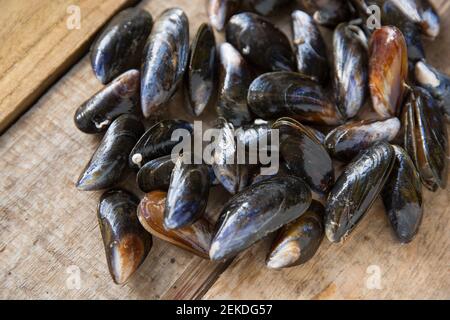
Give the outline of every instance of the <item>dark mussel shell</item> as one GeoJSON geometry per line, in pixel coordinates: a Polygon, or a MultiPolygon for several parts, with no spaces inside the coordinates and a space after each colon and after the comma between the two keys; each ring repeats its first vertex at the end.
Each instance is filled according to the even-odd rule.
{"type": "Polygon", "coordinates": [[[254,185],[255,184],[269,179],[276,176],[285,176],[292,175],[287,167],[286,163],[282,160],[279,164],[277,173],[271,174],[264,174],[260,171],[256,172],[251,179],[251,181],[250,185],[254,185]]]}
{"type": "Polygon", "coordinates": [[[214,91],[216,87],[216,72],[217,66],[216,43],[213,30],[208,24],[204,23],[199,28],[197,33],[191,46],[189,63],[186,73],[185,81],[186,95],[190,108],[195,116],[199,116],[210,102],[214,95],[214,91]]]}
{"type": "Polygon", "coordinates": [[[184,12],[178,8],[174,8],[165,10],[156,21],[153,29],[147,41],[144,51],[144,56],[141,79],[141,102],[143,113],[145,117],[161,113],[161,106],[165,104],[173,95],[179,83],[182,79],[188,62],[189,54],[189,26],[188,19],[184,12]]]}
{"type": "Polygon", "coordinates": [[[172,172],[175,165],[170,154],[150,161],[145,164],[139,171],[137,175],[137,183],[140,189],[144,192],[150,192],[156,190],[167,190],[170,185],[170,181],[172,172]]]}
{"type": "Polygon", "coordinates": [[[152,160],[163,156],[171,154],[172,150],[181,140],[172,140],[172,134],[178,130],[184,130],[190,134],[193,132],[192,124],[183,120],[163,120],[150,127],[136,144],[129,155],[129,163],[130,167],[136,170],[140,169],[143,165],[152,160]]]}
{"type": "Polygon", "coordinates": [[[365,103],[368,92],[368,61],[367,46],[368,44],[363,31],[357,25],[341,24],[334,30],[333,42],[334,64],[334,84],[336,92],[336,103],[341,112],[346,118],[350,118],[354,117],[365,103]]]}
{"type": "Polygon", "coordinates": [[[350,8],[347,1],[339,0],[302,0],[303,5],[309,10],[314,11],[314,19],[318,24],[323,25],[329,27],[334,27],[340,23],[347,21],[351,19],[352,15],[350,8]]]}
{"type": "Polygon", "coordinates": [[[407,50],[405,40],[400,30],[395,27],[389,26],[385,26],[373,32],[370,42],[369,85],[374,109],[382,117],[387,117],[396,116],[403,100],[405,89],[404,85],[408,74],[408,67],[407,50]]]}
{"type": "Polygon", "coordinates": [[[332,242],[339,242],[344,240],[352,231],[370,208],[384,186],[392,170],[394,163],[394,151],[391,145],[385,142],[381,142],[373,146],[363,152],[348,165],[338,179],[329,194],[326,206],[326,217],[325,228],[327,238],[332,242]]]}
{"type": "Polygon", "coordinates": [[[210,178],[210,173],[207,165],[201,163],[196,165],[190,158],[190,154],[184,153],[176,161],[172,174],[169,188],[167,196],[166,205],[164,213],[164,226],[168,229],[175,229],[185,227],[190,225],[203,216],[206,208],[211,183],[210,178]]]}
{"type": "Polygon", "coordinates": [[[422,187],[419,175],[412,160],[403,148],[394,145],[395,157],[395,163],[390,177],[381,193],[382,198],[391,225],[398,239],[403,243],[407,243],[411,241],[417,233],[422,220],[423,213],[422,198],[422,187]]]}
{"type": "Polygon", "coordinates": [[[225,205],[222,211],[219,221],[218,230],[212,242],[210,252],[210,258],[213,260],[220,260],[232,257],[250,246],[259,240],[302,215],[307,209],[311,202],[311,193],[308,186],[299,178],[292,176],[286,176],[282,177],[274,177],[256,184],[252,185],[230,199],[225,205]]]}
{"type": "Polygon", "coordinates": [[[329,98],[324,89],[315,82],[304,77],[300,74],[292,72],[274,72],[261,75],[255,79],[250,86],[248,94],[248,103],[250,110],[258,116],[264,119],[272,119],[285,116],[293,118],[297,120],[320,125],[340,125],[343,121],[342,117],[334,103],[329,98]]]}
{"type": "Polygon", "coordinates": [[[368,148],[378,142],[383,141],[390,142],[396,138],[400,130],[401,124],[398,118],[393,117],[383,120],[363,120],[345,124],[334,129],[326,137],[325,142],[325,146],[332,157],[341,161],[347,162],[351,160],[360,153],[359,152],[368,148]]]}
{"type": "Polygon", "coordinates": [[[256,14],[245,12],[233,16],[230,20],[226,28],[226,36],[227,42],[231,43],[242,55],[248,62],[267,72],[274,71],[295,71],[295,57],[288,39],[285,34],[264,18],[256,14]]]}
{"type": "Polygon", "coordinates": [[[429,91],[443,110],[446,115],[447,121],[450,121],[450,77],[434,68],[430,65],[423,61],[419,61],[415,66],[415,78],[419,85],[423,87],[429,91]]]}
{"type": "Polygon", "coordinates": [[[324,214],[325,210],[323,206],[320,202],[313,200],[308,210],[297,219],[281,228],[273,242],[269,253],[266,260],[267,267],[274,269],[286,268],[300,265],[305,263],[313,257],[317,251],[324,237],[324,214]]]}
{"type": "Polygon", "coordinates": [[[136,70],[129,70],[120,76],[80,106],[77,110],[74,117],[74,121],[78,129],[86,133],[98,133],[106,131],[112,121],[122,114],[133,114],[137,116],[141,115],[140,108],[139,94],[140,80],[140,73],[136,70]]]}
{"type": "Polygon", "coordinates": [[[289,4],[293,0],[246,0],[246,3],[249,4],[252,9],[252,10],[261,15],[267,16],[273,14],[276,10],[280,9],[284,6],[289,4]]]}
{"type": "Polygon", "coordinates": [[[327,151],[311,130],[293,119],[282,118],[273,123],[272,130],[276,129],[279,130],[280,140],[280,153],[285,162],[290,174],[300,177],[310,186],[311,190],[316,192],[321,195],[325,195],[334,182],[334,173],[332,161],[327,151]]]}
{"type": "Polygon", "coordinates": [[[269,122],[261,119],[256,119],[253,123],[245,125],[237,129],[235,133],[236,133],[237,144],[246,148],[246,151],[249,151],[249,148],[253,147],[254,148],[259,145],[263,144],[267,145],[270,140],[270,132],[271,126],[269,122]]]}
{"type": "Polygon", "coordinates": [[[329,66],[325,44],[321,34],[312,18],[306,13],[296,9],[291,15],[292,19],[292,27],[293,41],[296,54],[297,68],[299,72],[306,76],[310,77],[314,80],[325,85],[328,78],[329,66]]]}
{"type": "Polygon", "coordinates": [[[411,91],[407,99],[403,108],[402,121],[404,137],[404,146],[413,160],[419,172],[423,184],[431,191],[435,191],[440,187],[445,190],[448,177],[448,142],[447,129],[443,115],[431,95],[424,89],[415,86],[411,91]]]}
{"type": "Polygon", "coordinates": [[[166,202],[166,193],[162,191],[154,191],[145,195],[138,208],[137,213],[139,220],[143,227],[154,236],[159,238],[185,250],[187,250],[205,259],[209,259],[209,251],[211,242],[213,235],[213,228],[208,220],[202,217],[196,222],[187,227],[175,229],[166,229],[164,226],[164,213],[166,202]]]}
{"type": "Polygon", "coordinates": [[[216,129],[221,130],[218,138],[215,142],[213,153],[213,160],[212,167],[217,179],[229,193],[234,194],[240,191],[247,186],[248,180],[249,178],[248,167],[245,163],[241,163],[243,159],[238,159],[238,153],[233,124],[227,122],[225,118],[219,118],[217,121],[216,129]]]}
{"type": "Polygon", "coordinates": [[[228,43],[222,43],[219,48],[220,59],[219,78],[219,99],[217,105],[217,113],[222,117],[233,123],[236,126],[240,126],[251,121],[252,117],[247,106],[247,98],[248,88],[253,78],[252,72],[247,64],[238,51],[233,46],[228,43]]]}
{"type": "Polygon", "coordinates": [[[210,23],[218,31],[222,31],[227,23],[230,17],[235,14],[240,7],[243,0],[208,0],[207,11],[210,23]]]}
{"type": "Polygon", "coordinates": [[[76,185],[79,190],[88,191],[99,190],[111,187],[120,182],[123,174],[127,166],[127,161],[129,153],[145,129],[142,124],[135,116],[126,114],[118,117],[111,125],[108,129],[94,154],[80,176],[76,185]]]}
{"type": "Polygon", "coordinates": [[[152,246],[152,237],[140,224],[136,215],[137,206],[140,200],[129,192],[122,190],[110,190],[102,195],[100,201],[98,208],[98,219],[103,241],[108,265],[111,276],[116,284],[122,284],[127,281],[132,274],[136,271],[143,262],[148,254],[152,246]]]}
{"type": "Polygon", "coordinates": [[[152,17],[148,12],[139,8],[129,8],[122,11],[114,17],[97,38],[91,49],[91,64],[96,77],[104,84],[108,83],[119,75],[131,69],[140,67],[141,60],[145,43],[151,31],[153,22],[152,17]]]}

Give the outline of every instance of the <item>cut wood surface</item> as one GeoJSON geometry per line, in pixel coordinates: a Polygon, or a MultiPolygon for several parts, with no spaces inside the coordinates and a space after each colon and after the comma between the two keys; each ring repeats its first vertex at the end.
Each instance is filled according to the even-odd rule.
{"type": "MultiPolygon", "coordinates": [[[[92,72],[88,57],[85,56],[0,137],[0,298],[51,299],[57,298],[78,299],[192,299],[271,298],[275,299],[386,298],[450,298],[449,188],[433,193],[425,192],[425,216],[420,232],[412,244],[400,245],[392,235],[381,202],[377,202],[355,231],[344,244],[331,244],[325,239],[317,255],[304,266],[279,271],[267,270],[264,261],[271,239],[265,240],[239,255],[230,265],[208,262],[155,238],[151,253],[142,266],[126,285],[114,285],[109,275],[96,216],[96,210],[100,192],[80,192],[73,187],[78,176],[96,148],[101,137],[82,134],[73,124],[73,114],[78,106],[102,87],[92,72]]],[[[442,33],[435,42],[426,42],[428,62],[449,73],[450,39],[450,6],[448,1],[434,1],[442,14],[442,33]]],[[[207,21],[203,0],[156,0],[140,2],[139,6],[146,8],[155,18],[166,8],[178,6],[185,10],[189,18],[192,38],[201,22],[207,21]]],[[[215,217],[227,196],[224,190],[218,187],[213,190],[207,213],[215,217]]],[[[193,120],[185,111],[182,94],[178,94],[169,104],[169,115],[193,120]]],[[[289,32],[286,13],[281,22],[284,31],[289,32]]],[[[0,80],[1,93],[11,85],[0,80]]],[[[108,1],[89,1],[91,8],[108,1]]],[[[216,115],[209,110],[204,119],[211,120],[216,115]]],[[[126,186],[134,190],[132,174],[126,186]]],[[[2,52],[0,69],[5,70],[2,52]]],[[[102,13],[112,8],[102,6],[102,13]]],[[[82,28],[95,28],[90,26],[82,24],[82,28]]],[[[9,18],[1,23],[12,23],[9,18]]]]}

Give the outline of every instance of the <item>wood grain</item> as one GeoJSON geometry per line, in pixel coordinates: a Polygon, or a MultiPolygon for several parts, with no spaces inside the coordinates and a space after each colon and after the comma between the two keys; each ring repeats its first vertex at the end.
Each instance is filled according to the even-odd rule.
{"type": "MultiPolygon", "coordinates": [[[[93,153],[101,137],[84,135],[75,128],[72,118],[76,108],[102,87],[92,74],[88,57],[84,57],[63,77],[26,113],[0,137],[0,261],[0,299],[7,299],[120,299],[275,298],[299,299],[360,298],[450,298],[449,267],[449,189],[425,195],[426,216],[419,234],[412,244],[400,246],[392,236],[380,201],[344,245],[332,245],[325,240],[317,255],[306,266],[280,271],[267,270],[263,262],[271,239],[263,241],[237,257],[230,266],[206,261],[156,239],[149,257],[127,284],[119,286],[113,284],[108,273],[101,238],[96,219],[96,208],[100,192],[84,193],[76,190],[74,184],[80,172],[93,153]],[[381,273],[381,290],[367,288],[368,266],[378,266],[381,273]],[[79,288],[72,288],[70,280],[72,270],[79,270],[81,281],[79,288]]],[[[192,37],[200,24],[206,20],[203,0],[153,0],[140,3],[155,17],[168,7],[178,6],[184,9],[189,17],[192,37]]],[[[449,73],[450,35],[444,31],[450,28],[450,13],[446,1],[440,1],[439,6],[443,13],[442,35],[435,43],[426,42],[429,61],[449,73]]],[[[184,108],[183,97],[180,92],[170,103],[168,116],[192,120],[184,108]]],[[[207,211],[213,217],[217,216],[221,204],[228,196],[222,188],[214,188],[207,211]]],[[[132,173],[124,187],[135,189],[132,173]]],[[[202,119],[211,121],[216,115],[210,110],[202,119]]],[[[288,16],[279,22],[288,33],[288,16]]]]}
{"type": "Polygon", "coordinates": [[[115,13],[122,8],[136,3],[136,0],[111,0],[101,1],[79,0],[3,0],[0,5],[0,89],[0,134],[35,101],[48,87],[83,55],[96,32],[115,13]],[[80,29],[68,29],[71,16],[70,6],[77,6],[80,10],[80,29]]]}

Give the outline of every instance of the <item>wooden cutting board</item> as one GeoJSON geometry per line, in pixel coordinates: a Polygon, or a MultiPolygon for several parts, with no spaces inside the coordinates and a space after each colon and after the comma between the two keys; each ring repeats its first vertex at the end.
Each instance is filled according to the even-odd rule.
{"type": "MultiPolygon", "coordinates": [[[[96,148],[101,137],[81,134],[73,124],[73,113],[78,106],[102,87],[92,73],[87,55],[60,79],[17,121],[0,138],[0,298],[130,299],[255,298],[319,299],[340,298],[382,299],[387,298],[450,298],[450,249],[449,188],[433,194],[425,192],[425,216],[419,235],[410,245],[399,245],[391,234],[381,203],[378,201],[345,244],[335,245],[324,241],[317,255],[304,266],[278,271],[267,270],[263,262],[271,239],[265,240],[239,255],[230,265],[206,261],[156,239],[150,255],[135,276],[124,286],[113,285],[108,273],[101,238],[96,219],[96,208],[100,192],[84,193],[76,190],[74,184],[80,172],[96,148]],[[73,276],[79,274],[80,283],[73,283],[73,276]]],[[[65,38],[74,36],[68,33],[52,44],[52,52],[36,48],[41,55],[29,56],[25,54],[17,63],[5,66],[4,51],[0,51],[0,70],[7,71],[25,61],[18,74],[55,74],[54,70],[64,70],[73,63],[74,56],[68,48],[65,38]],[[54,57],[50,67],[40,66],[39,57],[54,57]]],[[[443,18],[441,35],[434,43],[426,42],[428,61],[449,74],[450,38],[450,2],[434,0],[443,18]]],[[[201,22],[206,21],[204,0],[153,0],[139,3],[155,17],[166,8],[178,6],[184,9],[189,17],[192,38],[201,22]]],[[[125,2],[94,1],[79,1],[81,6],[88,4],[94,14],[100,14],[104,21],[125,2]]],[[[7,106],[27,106],[16,102],[26,100],[22,94],[24,84],[14,86],[13,82],[0,79],[0,94],[8,90],[20,97],[7,106]]],[[[66,17],[52,5],[66,6],[66,1],[38,1],[49,20],[58,15],[58,21],[66,17]]],[[[227,195],[221,188],[216,188],[208,208],[209,215],[216,216],[227,195]]],[[[183,96],[177,95],[169,105],[169,114],[192,120],[184,109],[183,96]]],[[[78,32],[91,35],[101,23],[93,23],[98,18],[92,17],[78,32]]],[[[41,78],[44,85],[33,75],[34,91],[48,86],[48,76],[41,78]]],[[[27,34],[6,18],[0,19],[18,34],[27,34]]],[[[275,19],[288,33],[288,16],[275,19]]],[[[209,120],[215,117],[214,112],[210,111],[203,117],[209,120]]],[[[41,33],[35,40],[43,39],[50,31],[41,33]]],[[[126,187],[133,188],[132,176],[126,187]]],[[[77,38],[79,42],[88,41],[77,38]]]]}

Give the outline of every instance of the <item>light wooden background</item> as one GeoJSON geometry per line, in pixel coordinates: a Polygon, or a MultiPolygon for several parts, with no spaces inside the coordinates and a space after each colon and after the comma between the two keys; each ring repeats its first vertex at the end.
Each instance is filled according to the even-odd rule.
{"type": "MultiPolygon", "coordinates": [[[[207,262],[156,239],[149,256],[137,274],[124,286],[113,285],[108,273],[101,238],[96,219],[96,207],[100,193],[83,193],[75,190],[74,183],[101,138],[82,134],[76,129],[72,120],[75,109],[83,102],[102,87],[92,73],[88,59],[86,55],[61,78],[18,120],[0,138],[0,298],[51,299],[57,298],[78,299],[168,299],[172,298],[239,299],[321,299],[450,298],[450,231],[449,189],[432,194],[425,191],[425,215],[420,232],[412,244],[399,245],[391,233],[380,201],[378,201],[346,243],[338,245],[324,241],[317,255],[304,266],[278,271],[267,270],[263,262],[271,239],[261,242],[240,255],[230,265],[207,262]],[[72,289],[67,285],[72,265],[80,269],[81,289],[72,289]],[[380,270],[381,289],[371,289],[368,285],[372,270],[380,270]]],[[[8,123],[42,93],[48,85],[84,51],[96,28],[127,1],[79,1],[83,12],[89,2],[80,30],[69,31],[64,29],[68,1],[20,1],[13,2],[33,6],[40,9],[40,23],[36,23],[34,12],[29,8],[25,15],[8,7],[14,14],[1,18],[0,38],[3,45],[0,50],[0,118],[8,118],[8,123]],[[34,22],[33,28],[46,27],[34,38],[20,28],[34,22]]],[[[428,61],[450,74],[450,1],[434,0],[443,18],[441,35],[434,43],[426,42],[428,61]]],[[[165,9],[174,6],[182,7],[190,17],[191,37],[206,18],[203,0],[153,0],[139,3],[156,17],[165,9]]],[[[211,215],[216,215],[227,193],[216,187],[209,211],[211,215]]],[[[191,120],[184,110],[182,97],[178,96],[170,104],[170,112],[191,120]]],[[[284,17],[280,23],[287,33],[288,18],[284,17]]],[[[0,5],[5,6],[12,6],[13,1],[4,1],[0,5]]],[[[210,119],[215,115],[210,112],[205,118],[210,119]]]]}

